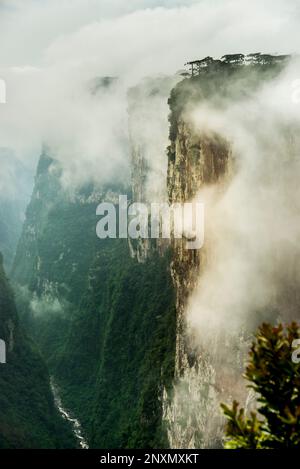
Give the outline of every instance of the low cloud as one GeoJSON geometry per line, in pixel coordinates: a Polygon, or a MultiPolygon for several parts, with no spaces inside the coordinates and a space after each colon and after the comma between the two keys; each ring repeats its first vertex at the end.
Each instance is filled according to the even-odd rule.
{"type": "Polygon", "coordinates": [[[293,84],[300,73],[299,61],[295,60],[278,78],[262,84],[257,91],[244,98],[229,101],[224,98],[220,107],[204,103],[192,113],[191,118],[196,132],[202,130],[217,132],[232,143],[234,171],[222,193],[219,188],[211,188],[198,196],[207,200],[206,221],[206,236],[209,262],[199,278],[199,284],[191,298],[188,310],[188,320],[203,341],[211,340],[215,331],[240,333],[244,330],[252,330],[264,319],[298,319],[300,305],[297,290],[300,280],[299,262],[300,258],[300,191],[299,187],[300,169],[299,155],[300,147],[300,107],[293,99],[293,84]]]}
{"type": "MultiPolygon", "coordinates": [[[[294,1],[288,3],[282,0],[261,2],[231,1],[133,1],[128,5],[120,1],[98,2],[93,0],[35,1],[24,2],[16,1],[1,1],[0,40],[3,45],[0,54],[0,76],[7,82],[7,104],[0,108],[0,146],[12,149],[18,158],[33,168],[36,164],[42,143],[46,142],[53,148],[64,169],[64,183],[69,184],[80,184],[90,179],[101,183],[112,179],[124,179],[129,173],[129,154],[127,120],[127,90],[138,83],[143,77],[162,74],[172,75],[189,59],[210,55],[220,56],[225,53],[239,51],[247,53],[258,50],[269,52],[297,52],[300,41],[298,24],[299,12],[298,2],[294,1]],[[89,83],[97,77],[119,77],[114,86],[93,95],[89,92],[89,83]]],[[[167,107],[164,100],[162,119],[167,120],[167,107]]],[[[153,140],[156,131],[153,127],[153,140]]]]}

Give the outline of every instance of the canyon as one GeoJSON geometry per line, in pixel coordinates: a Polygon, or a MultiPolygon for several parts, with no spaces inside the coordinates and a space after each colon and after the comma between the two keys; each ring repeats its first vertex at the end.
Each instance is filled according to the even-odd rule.
{"type": "MultiPolygon", "coordinates": [[[[63,170],[50,147],[45,144],[40,157],[31,198],[10,275],[16,302],[2,338],[8,338],[8,325],[12,324],[37,345],[45,371],[44,384],[53,418],[62,425],[60,445],[64,445],[64,434],[69,435],[70,427],[54,413],[50,389],[50,373],[59,393],[58,407],[80,425],[82,440],[91,448],[222,448],[224,433],[220,403],[235,398],[245,403],[248,410],[255,406],[255,397],[244,388],[242,374],[251,335],[256,326],[266,318],[276,321],[280,314],[294,318],[298,308],[298,277],[294,263],[281,278],[281,256],[290,259],[298,254],[291,245],[276,239],[277,261],[266,272],[284,295],[277,298],[273,291],[261,294],[264,301],[251,301],[245,306],[237,296],[240,289],[243,294],[251,288],[252,276],[244,269],[246,287],[234,277],[236,265],[230,264],[247,250],[248,235],[252,233],[242,219],[232,218],[231,206],[226,203],[244,170],[252,188],[256,186],[260,195],[273,188],[268,165],[285,167],[280,187],[290,180],[290,171],[297,173],[297,131],[284,121],[277,125],[285,152],[278,145],[272,161],[268,158],[275,148],[266,141],[267,123],[256,129],[251,121],[243,122],[244,128],[237,127],[243,114],[256,115],[253,108],[261,93],[281,75],[286,63],[271,64],[247,64],[223,63],[206,67],[196,75],[149,78],[128,91],[128,120],[131,163],[131,181],[123,183],[86,184],[71,191],[60,184],[63,170]],[[116,238],[99,239],[96,235],[97,211],[99,204],[113,204],[120,210],[120,193],[131,203],[165,203],[169,204],[204,203],[206,208],[204,246],[200,249],[186,249],[186,239],[167,239],[138,236],[134,239],[116,238]],[[246,158],[249,149],[266,160],[258,162],[261,173],[252,172],[251,159],[246,158]],[[256,140],[256,147],[248,144],[249,135],[256,140]],[[234,312],[240,308],[242,314],[234,319],[234,312]],[[215,322],[213,330],[209,329],[210,320],[215,322]]],[[[266,251],[250,243],[253,258],[266,255],[266,251]]],[[[45,440],[36,435],[35,445],[45,444],[45,440]]],[[[238,186],[235,200],[245,193],[238,186]]]]}

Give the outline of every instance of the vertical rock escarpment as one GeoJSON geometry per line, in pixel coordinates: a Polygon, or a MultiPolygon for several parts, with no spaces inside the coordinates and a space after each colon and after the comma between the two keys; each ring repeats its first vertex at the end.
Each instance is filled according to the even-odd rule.
{"type": "MultiPolygon", "coordinates": [[[[166,76],[145,79],[135,87],[130,89],[128,93],[128,121],[131,157],[131,177],[132,201],[146,204],[167,202],[168,198],[166,185],[167,171],[166,148],[168,144],[168,99],[171,90],[180,77],[175,75],[170,77],[166,76]]],[[[141,262],[145,262],[150,253],[157,251],[162,255],[169,244],[167,240],[158,239],[154,240],[140,238],[134,242],[129,237],[128,241],[131,255],[141,262]]]]}
{"type": "Polygon", "coordinates": [[[132,197],[134,202],[144,202],[167,201],[167,196],[166,184],[167,162],[165,156],[166,147],[168,143],[168,100],[171,90],[179,78],[177,75],[168,77],[147,78],[137,85],[128,91],[128,122],[131,152],[132,197]]]}
{"type": "MultiPolygon", "coordinates": [[[[92,184],[67,190],[60,185],[62,169],[54,155],[45,150],[41,156],[32,197],[28,210],[13,269],[13,274],[23,322],[29,334],[35,338],[48,362],[49,369],[58,387],[63,406],[81,423],[84,435],[90,448],[162,447],[166,445],[166,432],[162,425],[162,403],[163,389],[171,384],[174,376],[175,334],[174,290],[170,272],[170,258],[166,251],[161,257],[155,248],[149,256],[136,246],[136,239],[130,252],[127,239],[98,239],[95,230],[97,224],[96,207],[101,202],[111,202],[117,205],[119,194],[126,194],[129,202],[132,198],[125,179],[124,185],[113,183],[98,188],[92,184]]],[[[151,84],[133,92],[129,104],[130,129],[133,152],[133,199],[137,202],[146,201],[159,200],[162,187],[166,198],[166,182],[167,162],[164,171],[160,172],[161,160],[165,160],[165,151],[168,139],[167,100],[173,82],[164,90],[163,83],[150,80],[151,84]],[[148,128],[150,120],[156,123],[156,141],[148,128]],[[165,108],[164,117],[165,127],[161,127],[159,106],[165,108]]]]}
{"type": "MultiPolygon", "coordinates": [[[[196,134],[191,125],[181,115],[174,126],[169,149],[168,174],[168,194],[170,204],[190,202],[195,198],[200,190],[213,184],[223,181],[228,169],[230,159],[231,149],[229,142],[215,132],[196,134]]],[[[187,300],[196,283],[201,265],[205,258],[205,254],[200,250],[186,249],[184,240],[173,240],[174,254],[172,264],[172,274],[177,293],[177,322],[178,326],[176,364],[177,375],[180,376],[186,367],[193,362],[193,352],[189,352],[185,336],[186,328],[184,314],[187,300]]]]}
{"type": "MultiPolygon", "coordinates": [[[[185,240],[173,239],[173,254],[171,266],[172,276],[176,293],[176,310],[177,318],[176,341],[175,386],[171,402],[166,395],[165,412],[170,446],[176,448],[196,447],[201,445],[208,446],[203,430],[206,426],[209,435],[206,417],[210,410],[210,401],[215,402],[210,385],[214,377],[213,369],[206,361],[204,356],[199,357],[199,350],[193,346],[193,341],[188,329],[186,318],[186,309],[188,300],[197,282],[201,269],[205,263],[207,254],[204,249],[198,250],[186,249],[185,240]]],[[[186,88],[192,90],[196,87],[201,87],[201,82],[195,81],[191,88],[190,80],[185,80],[173,90],[169,101],[171,109],[170,121],[171,125],[170,138],[170,145],[168,149],[168,175],[167,179],[168,195],[170,204],[193,202],[199,191],[211,185],[223,184],[227,175],[231,156],[231,147],[229,142],[216,132],[212,131],[204,131],[196,132],[186,114],[190,101],[186,94],[186,88]]]]}
{"type": "Polygon", "coordinates": [[[0,251],[3,253],[5,270],[9,271],[12,265],[19,236],[22,228],[22,224],[27,203],[29,199],[32,181],[31,172],[17,159],[12,151],[7,148],[0,147],[0,164],[1,174],[6,176],[1,182],[0,205],[0,251]]]}
{"type": "MultiPolygon", "coordinates": [[[[185,248],[185,240],[173,240],[172,276],[176,292],[176,312],[177,316],[176,343],[175,383],[173,395],[165,395],[164,415],[167,425],[170,446],[175,448],[216,447],[221,446],[223,435],[220,401],[230,398],[234,392],[239,400],[247,397],[241,381],[244,352],[247,345],[241,336],[218,337],[223,334],[217,330],[204,346],[199,340],[188,321],[187,312],[190,297],[194,290],[201,282],[202,275],[214,261],[214,227],[210,225],[208,235],[205,239],[204,247],[199,250],[189,250],[185,248]]],[[[222,65],[218,67],[206,68],[196,76],[183,80],[172,91],[169,101],[171,111],[170,116],[170,145],[168,149],[168,196],[171,204],[194,201],[201,193],[207,193],[211,187],[215,195],[222,195],[234,179],[237,169],[238,151],[234,144],[234,128],[228,135],[229,121],[223,128],[215,117],[224,110],[229,103],[244,102],[258,90],[261,84],[277,75],[282,68],[278,66],[235,65],[222,65]]],[[[196,313],[201,316],[201,310],[196,313]]]]}

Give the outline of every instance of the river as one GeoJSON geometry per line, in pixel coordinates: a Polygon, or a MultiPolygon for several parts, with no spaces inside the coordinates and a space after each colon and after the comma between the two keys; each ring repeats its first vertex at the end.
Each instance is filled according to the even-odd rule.
{"type": "Polygon", "coordinates": [[[78,419],[71,416],[70,412],[65,409],[63,405],[62,401],[60,397],[58,388],[52,376],[50,381],[52,393],[53,393],[55,405],[64,419],[68,421],[71,425],[76,439],[78,442],[81,449],[89,449],[88,444],[83,435],[81,424],[78,419]]]}

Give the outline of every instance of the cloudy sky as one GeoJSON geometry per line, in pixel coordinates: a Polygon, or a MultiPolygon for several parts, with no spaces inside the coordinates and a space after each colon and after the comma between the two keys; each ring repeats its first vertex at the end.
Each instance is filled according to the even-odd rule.
{"type": "Polygon", "coordinates": [[[173,73],[182,68],[187,60],[210,55],[218,57],[226,53],[243,52],[298,53],[300,45],[300,4],[298,0],[199,0],[131,0],[127,2],[123,0],[0,0],[0,77],[7,83],[7,104],[0,107],[0,147],[12,148],[17,158],[29,165],[35,166],[42,142],[49,141],[57,148],[58,156],[69,169],[69,175],[82,176],[89,167],[93,175],[101,160],[107,170],[100,171],[108,177],[115,172],[116,166],[122,168],[126,151],[123,145],[126,138],[126,89],[137,83],[145,76],[173,73]],[[93,77],[110,75],[120,77],[120,83],[111,96],[103,96],[93,103],[83,90],[86,83],[93,77]]]}
{"type": "Polygon", "coordinates": [[[98,60],[109,73],[119,68],[123,69],[124,61],[131,67],[137,61],[144,61],[143,65],[152,66],[151,71],[156,69],[164,71],[180,67],[187,58],[205,54],[217,55],[242,49],[245,53],[257,49],[268,52],[296,52],[299,44],[299,30],[300,6],[297,0],[286,1],[282,0],[199,0],[131,0],[127,2],[117,0],[0,0],[0,37],[1,43],[0,60],[1,66],[45,66],[61,61],[71,63],[98,60]]]}

